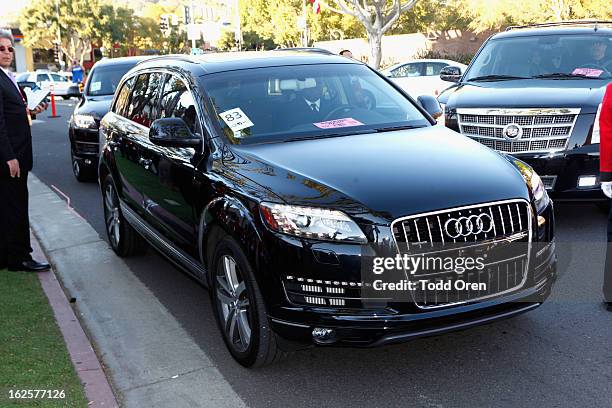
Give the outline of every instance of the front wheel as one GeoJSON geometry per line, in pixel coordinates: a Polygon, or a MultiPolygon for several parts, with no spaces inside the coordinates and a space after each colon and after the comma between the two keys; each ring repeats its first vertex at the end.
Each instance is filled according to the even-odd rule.
{"type": "Polygon", "coordinates": [[[78,160],[74,156],[71,152],[72,171],[75,178],[80,182],[86,182],[95,180],[94,173],[95,173],[92,168],[84,165],[78,160]]]}
{"type": "Polygon", "coordinates": [[[142,237],[130,226],[123,216],[119,203],[119,199],[112,176],[108,175],[105,179],[102,186],[104,214],[107,236],[112,248],[116,254],[122,257],[126,257],[144,252],[147,248],[146,243],[142,237]]]}
{"type": "Polygon", "coordinates": [[[237,242],[231,238],[226,236],[219,241],[214,251],[211,273],[211,294],[216,320],[221,331],[226,345],[233,357],[242,365],[246,367],[259,367],[273,363],[285,355],[277,346],[276,336],[271,330],[262,297],[249,262],[237,242]]]}

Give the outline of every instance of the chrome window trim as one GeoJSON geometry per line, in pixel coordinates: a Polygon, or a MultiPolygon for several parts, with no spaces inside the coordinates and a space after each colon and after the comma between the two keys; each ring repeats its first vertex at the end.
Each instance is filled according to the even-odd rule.
{"type": "Polygon", "coordinates": [[[517,116],[534,116],[538,115],[557,116],[573,114],[577,115],[581,113],[581,108],[457,108],[457,114],[486,115],[517,116]]]}
{"type": "MultiPolygon", "coordinates": [[[[527,205],[529,215],[527,229],[528,238],[526,260],[523,280],[517,285],[504,291],[464,301],[449,303],[441,305],[429,306],[420,305],[414,298],[414,293],[412,293],[414,303],[418,309],[425,310],[430,310],[456,306],[466,304],[472,303],[495,297],[500,297],[523,288],[528,278],[531,258],[533,233],[532,226],[535,215],[531,204],[527,199],[513,199],[482,203],[471,205],[451,208],[410,215],[398,218],[392,221],[390,228],[393,231],[396,223],[403,223],[403,221],[451,212],[460,211],[483,207],[489,207],[506,204],[521,203],[527,205]]],[[[400,248],[394,233],[392,232],[393,240],[398,254],[402,255],[400,248]]],[[[506,238],[495,240],[501,242],[508,239],[506,238]]],[[[405,279],[410,279],[407,274],[405,279]]]]}

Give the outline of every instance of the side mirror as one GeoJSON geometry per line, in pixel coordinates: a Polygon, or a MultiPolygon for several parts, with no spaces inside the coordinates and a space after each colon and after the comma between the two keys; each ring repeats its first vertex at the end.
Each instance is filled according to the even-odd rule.
{"type": "Polygon", "coordinates": [[[441,79],[448,82],[455,82],[455,83],[459,81],[462,75],[461,69],[459,67],[453,66],[445,66],[440,72],[440,79],[441,79]]]}
{"type": "Polygon", "coordinates": [[[417,101],[426,112],[436,120],[444,113],[437,99],[430,95],[422,95],[417,98],[417,101]]]}
{"type": "Polygon", "coordinates": [[[182,118],[162,118],[154,121],[151,126],[149,132],[149,140],[154,144],[166,147],[187,147],[196,148],[201,145],[202,141],[200,136],[191,132],[191,131],[182,118]]]}

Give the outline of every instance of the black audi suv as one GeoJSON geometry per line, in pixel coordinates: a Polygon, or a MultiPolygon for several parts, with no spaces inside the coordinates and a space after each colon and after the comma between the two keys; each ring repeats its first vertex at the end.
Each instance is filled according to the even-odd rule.
{"type": "Polygon", "coordinates": [[[77,104],[69,121],[68,131],[71,150],[70,149],[73,174],[78,181],[95,181],[100,148],[99,139],[99,125],[102,118],[109,110],[117,86],[124,74],[146,57],[122,57],[124,58],[104,59],[95,64],[89,74],[81,98],[77,104]]]}
{"type": "Polygon", "coordinates": [[[612,22],[565,22],[522,27],[511,27],[506,31],[494,35],[485,42],[464,74],[460,75],[451,67],[444,68],[440,77],[457,83],[439,96],[439,100],[445,107],[446,126],[491,148],[508,153],[530,164],[541,177],[551,197],[555,200],[569,200],[608,201],[599,188],[599,114],[606,86],[612,79],[612,22]]]}
{"type": "Polygon", "coordinates": [[[309,52],[289,51],[158,57],[138,64],[123,77],[109,111],[100,124],[104,147],[98,167],[108,239],[118,256],[132,255],[146,249],[146,241],[209,288],[216,320],[231,355],[244,366],[261,366],[302,345],[371,347],[470,327],[535,309],[549,295],[556,273],[553,206],[538,175],[526,164],[434,124],[441,108],[432,96],[413,100],[392,82],[362,63],[342,57],[309,52]],[[382,273],[376,269],[400,259],[443,256],[456,267],[439,265],[407,271],[405,264],[382,273]],[[478,256],[481,268],[458,269],[458,260],[478,256]],[[375,106],[364,100],[365,88],[377,90],[375,106]]]}

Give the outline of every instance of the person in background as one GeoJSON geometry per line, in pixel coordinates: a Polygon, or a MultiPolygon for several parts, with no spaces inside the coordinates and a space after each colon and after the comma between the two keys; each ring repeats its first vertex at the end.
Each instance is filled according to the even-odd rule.
{"type": "Polygon", "coordinates": [[[340,51],[339,55],[350,58],[353,58],[353,55],[351,51],[347,49],[343,49],[345,50],[340,51]]]}
{"type": "Polygon", "coordinates": [[[75,60],[73,60],[71,72],[72,72],[72,82],[76,84],[79,84],[83,82],[84,78],[84,71],[80,64],[75,60]]]}
{"type": "MultiPolygon", "coordinates": [[[[604,193],[608,198],[612,198],[612,84],[608,84],[601,108],[599,121],[600,129],[600,175],[601,187],[604,193]]],[[[604,301],[606,307],[608,311],[612,311],[612,207],[608,216],[607,237],[607,245],[603,287],[604,301]]]]}
{"type": "Polygon", "coordinates": [[[46,109],[47,104],[43,102],[33,110],[28,110],[25,96],[20,89],[10,69],[14,56],[14,41],[10,33],[0,31],[0,271],[7,266],[9,271],[24,271],[33,272],[46,271],[50,266],[46,263],[34,261],[31,256],[30,234],[29,223],[27,178],[33,162],[32,143],[29,115],[39,113],[46,109]]]}

